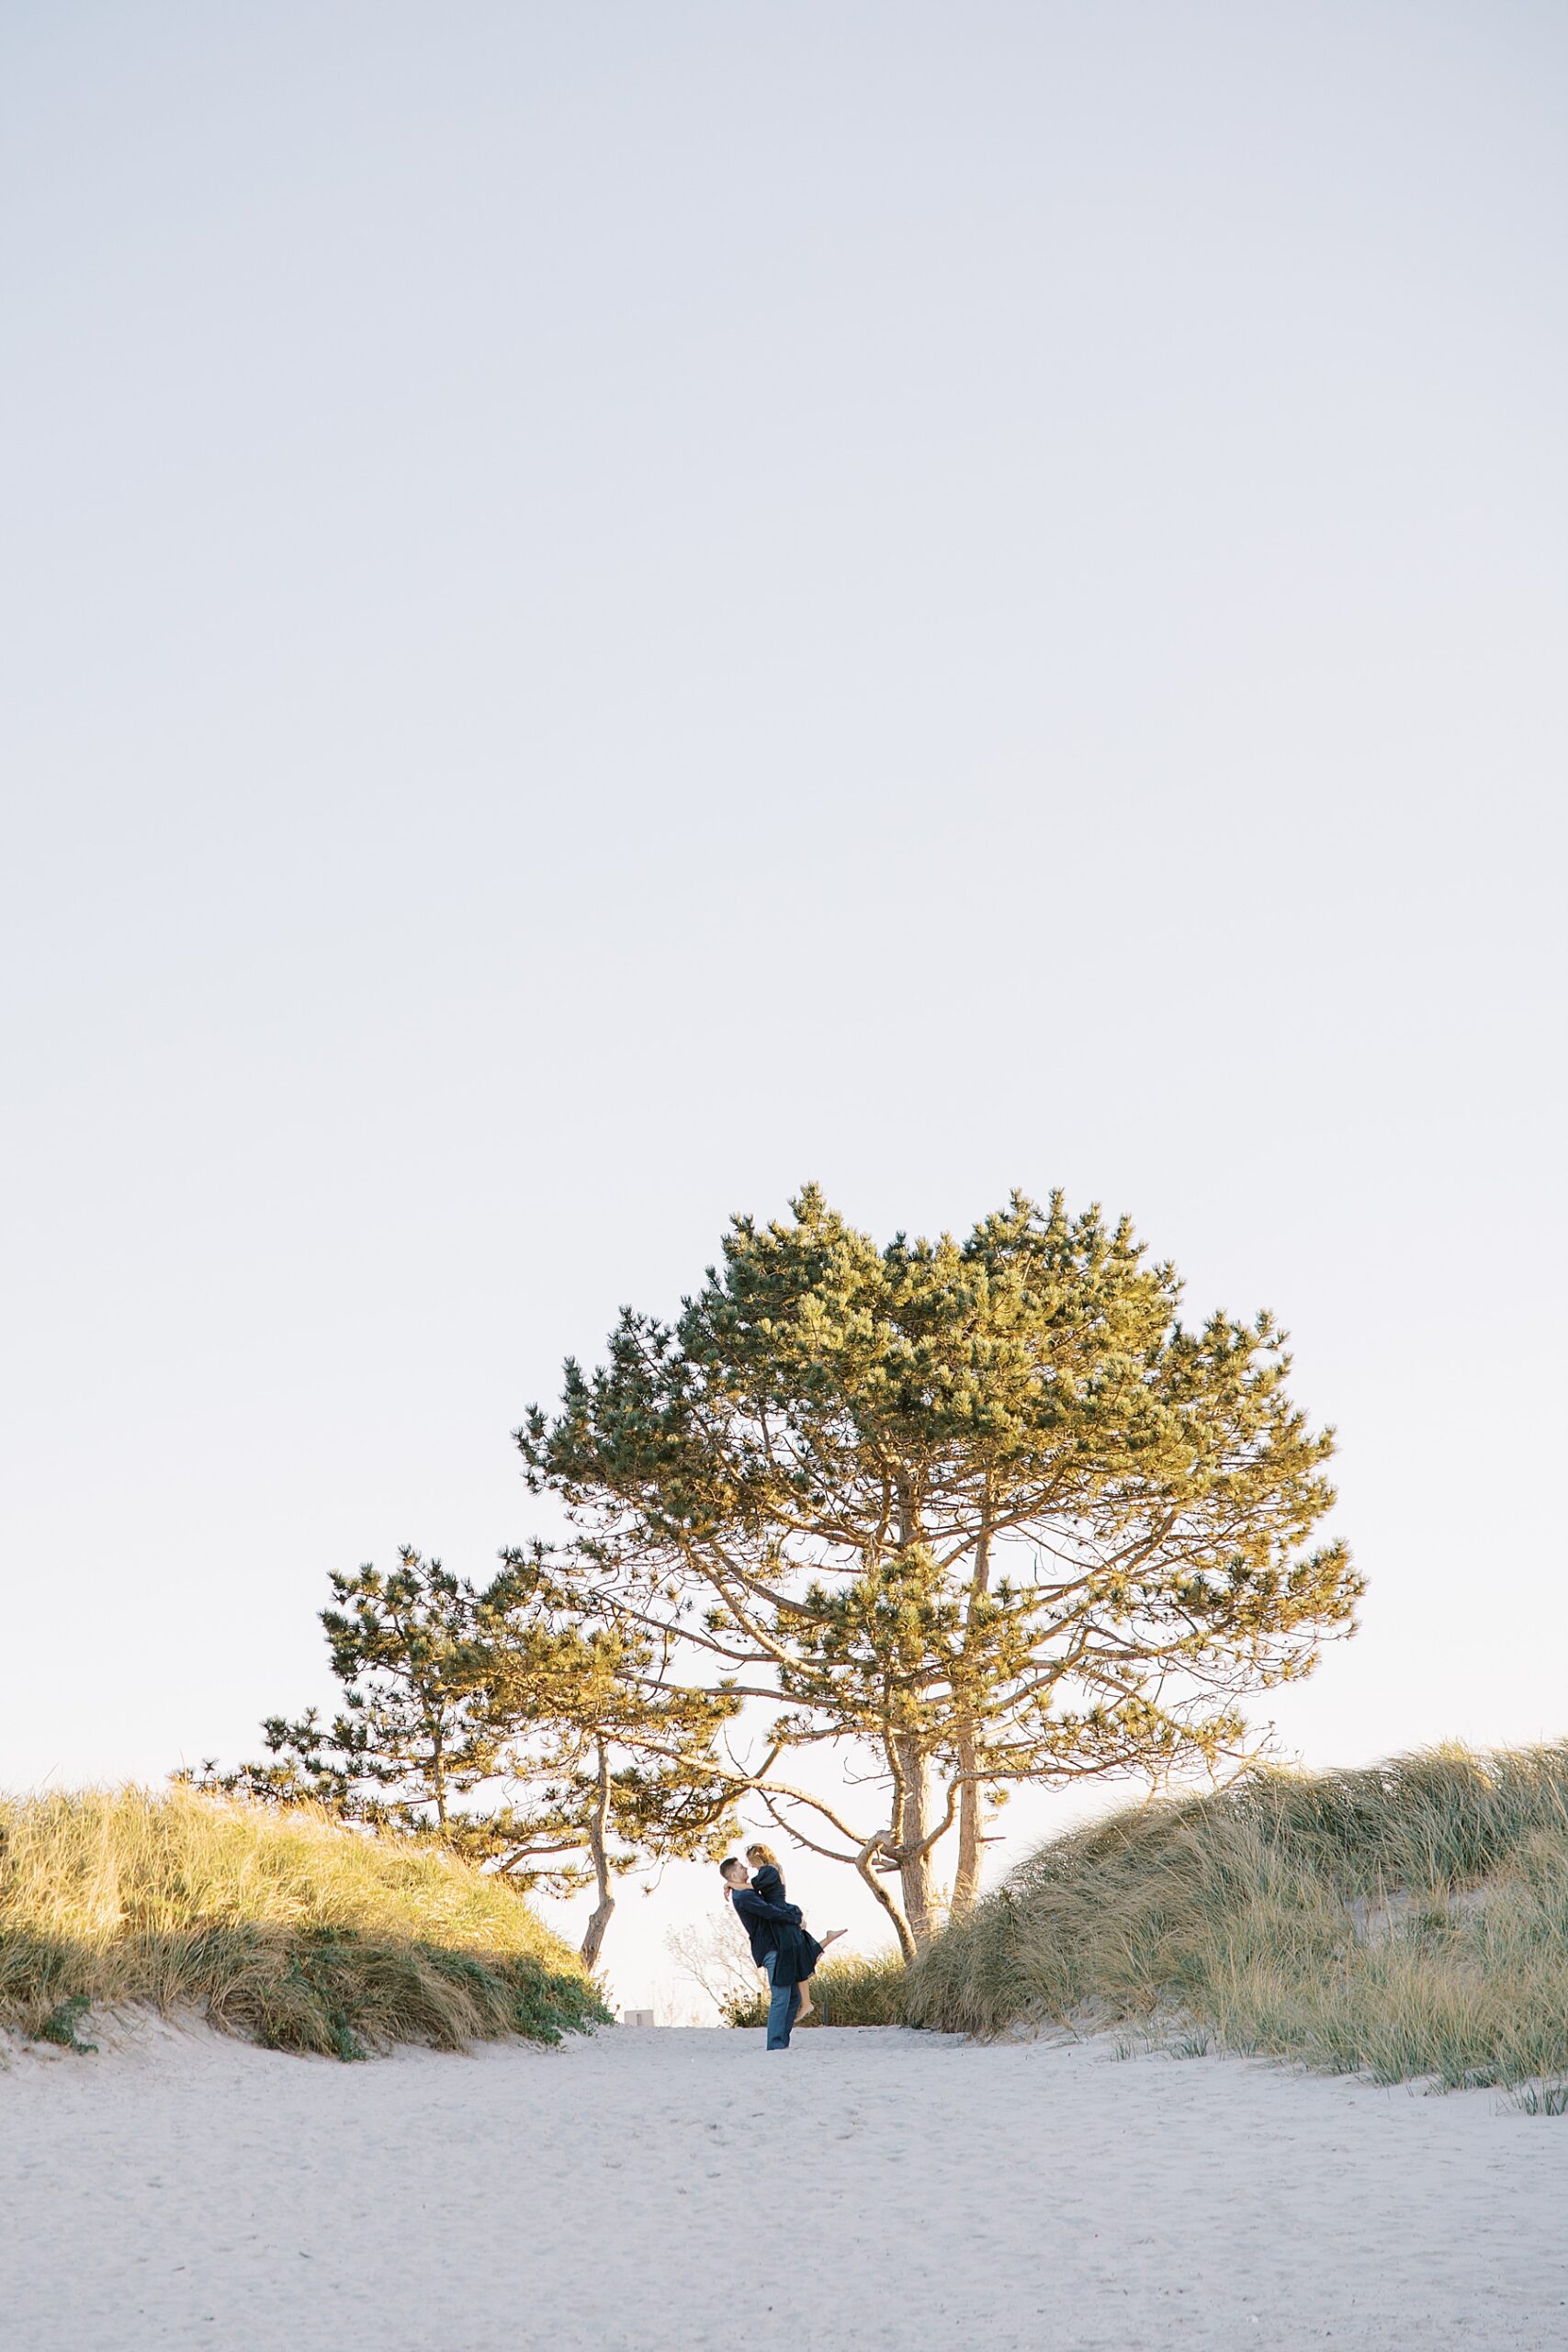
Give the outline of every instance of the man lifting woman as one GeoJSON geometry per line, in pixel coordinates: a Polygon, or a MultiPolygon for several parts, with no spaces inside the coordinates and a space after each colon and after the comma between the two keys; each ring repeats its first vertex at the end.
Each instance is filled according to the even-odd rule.
{"type": "Polygon", "coordinates": [[[770,1997],[766,2047],[769,2051],[788,2049],[793,2027],[812,2011],[809,1980],[823,1951],[847,1931],[832,1928],[819,1942],[805,1928],[800,1906],[790,1904],[776,1857],[767,1846],[757,1843],[747,1848],[747,1864],[731,1856],[719,1866],[728,1898],[749,1938],[753,1959],[768,1976],[770,1997]]]}

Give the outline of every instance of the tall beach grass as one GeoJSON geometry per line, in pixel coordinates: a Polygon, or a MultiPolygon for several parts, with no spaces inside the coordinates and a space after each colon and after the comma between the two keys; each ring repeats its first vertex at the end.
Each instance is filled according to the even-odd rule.
{"type": "Polygon", "coordinates": [[[1374,1768],[1314,1774],[1259,1770],[1216,1794],[1139,1805],[1043,1846],[964,1920],[952,1924],[912,1968],[904,1996],[912,2023],[990,2036],[1016,2024],[1090,2017],[1100,2022],[1187,2020],[1186,2051],[1217,2045],[1290,2055],[1332,2071],[1363,2071],[1384,2083],[1428,2075],[1447,2086],[1528,2084],[1568,2069],[1568,1744],[1486,1755],[1454,1747],[1404,1757],[1374,1768]]]}
{"type": "Polygon", "coordinates": [[[402,2041],[455,2050],[476,2039],[517,2035],[548,2042],[608,2018],[576,1955],[546,1929],[516,1893],[435,1849],[362,1836],[310,1809],[275,1812],[175,1789],[160,1792],[127,1788],[0,1800],[0,2025],[79,2046],[92,2009],[130,2003],[198,2011],[219,2028],[282,2049],[354,2058],[402,2041]]]}

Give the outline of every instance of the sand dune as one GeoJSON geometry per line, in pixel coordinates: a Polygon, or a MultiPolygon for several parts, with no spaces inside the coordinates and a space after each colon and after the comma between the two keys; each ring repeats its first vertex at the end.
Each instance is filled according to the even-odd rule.
{"type": "Polygon", "coordinates": [[[787,2057],[766,2057],[754,2032],[617,2030],[554,2052],[508,2044],[457,2059],[412,2050],[357,2067],[267,2053],[208,2034],[143,2024],[96,2059],[27,2052],[0,2075],[0,2343],[6,2352],[1061,2352],[1473,2346],[1499,2352],[1559,2352],[1568,2342],[1568,2123],[1522,2118],[1489,2092],[1427,2098],[1227,2059],[1118,2058],[1103,2041],[982,2047],[896,2030],[804,2034],[787,2057]]]}

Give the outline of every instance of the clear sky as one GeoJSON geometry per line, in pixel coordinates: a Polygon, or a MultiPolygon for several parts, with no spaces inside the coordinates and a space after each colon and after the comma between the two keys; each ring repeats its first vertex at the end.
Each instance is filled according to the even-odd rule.
{"type": "MultiPolygon", "coordinates": [[[[1271,1709],[1286,1752],[1347,1762],[1443,1736],[1517,1741],[1564,1733],[1562,1001],[1568,14],[1546,4],[782,4],[28,6],[9,11],[0,75],[6,514],[4,1782],[118,1778],[253,1750],[258,1717],[330,1696],[315,1616],[329,1573],[414,1542],[475,1577],[536,1524],[507,1434],[570,1351],[593,1357],[620,1302],[671,1309],[738,1207],[772,1215],[807,1177],[872,1231],[963,1229],[1015,1185],[1126,1210],[1201,1310],[1274,1307],[1296,1335],[1298,1396],[1341,1431],[1339,1518],[1371,1581],[1361,1637],[1271,1709]]],[[[612,1973],[633,2002],[660,1978],[661,1936],[709,1887],[680,1873],[612,1936],[612,1973]]],[[[814,1919],[843,1908],[823,1864],[799,1875],[814,1919]]]]}

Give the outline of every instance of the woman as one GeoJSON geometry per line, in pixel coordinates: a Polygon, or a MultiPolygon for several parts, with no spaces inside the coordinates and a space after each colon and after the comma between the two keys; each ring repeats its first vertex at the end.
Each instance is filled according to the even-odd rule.
{"type": "Polygon", "coordinates": [[[832,1928],[819,1942],[805,1929],[799,1906],[789,1905],[784,1882],[776,1856],[769,1847],[758,1841],[746,1849],[746,1859],[752,1870],[751,1888],[762,1900],[792,1909],[796,1925],[777,1927],[779,1959],[776,1971],[779,1981],[787,1982],[792,1975],[801,1987],[801,2005],[795,2022],[802,2022],[813,2010],[809,1980],[824,1950],[848,1931],[832,1928]]]}

